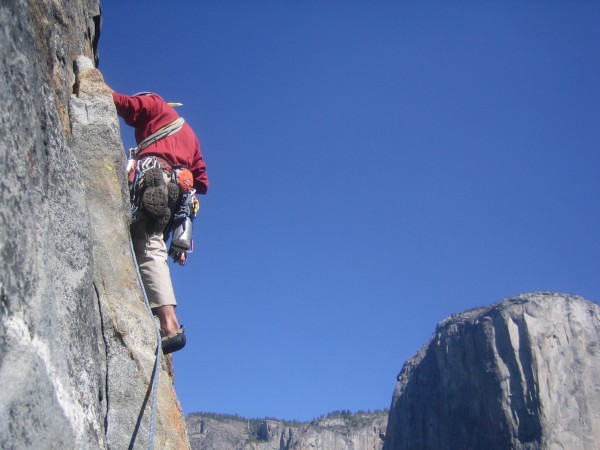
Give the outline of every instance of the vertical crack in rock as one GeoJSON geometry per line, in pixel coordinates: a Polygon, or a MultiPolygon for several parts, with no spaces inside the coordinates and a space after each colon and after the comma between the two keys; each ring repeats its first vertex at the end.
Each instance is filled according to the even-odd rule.
{"type": "Polygon", "coordinates": [[[5,291],[3,282],[1,280],[0,283],[0,315],[4,317],[6,317],[8,310],[8,297],[5,291]]]}
{"type": "Polygon", "coordinates": [[[99,56],[98,45],[100,37],[101,28],[102,20],[101,11],[101,7],[98,14],[93,16],[92,19],[94,25],[94,29],[93,34],[91,40],[92,54],[94,55],[94,59],[95,67],[99,67],[99,56]]]}
{"type": "Polygon", "coordinates": [[[95,291],[99,315],[100,325],[100,331],[104,345],[104,356],[105,360],[103,385],[99,392],[99,401],[101,405],[104,399],[105,407],[103,410],[104,421],[103,421],[105,437],[107,435],[108,429],[108,420],[109,416],[108,412],[110,409],[110,393],[108,389],[109,384],[109,370],[108,363],[109,359],[108,350],[109,345],[106,333],[107,333],[104,322],[102,307],[102,303],[100,299],[100,293],[95,281],[93,285],[95,291]]]}

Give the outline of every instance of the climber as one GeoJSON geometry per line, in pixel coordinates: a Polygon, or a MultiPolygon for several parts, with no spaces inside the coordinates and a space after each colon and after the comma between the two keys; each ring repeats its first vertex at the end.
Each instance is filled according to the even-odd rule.
{"type": "Polygon", "coordinates": [[[185,330],[179,323],[175,310],[177,304],[167,262],[169,254],[183,265],[187,248],[175,248],[174,236],[168,253],[165,240],[177,225],[185,227],[181,218],[192,219],[199,206],[195,194],[206,194],[208,187],[208,179],[198,139],[190,126],[180,117],[173,107],[156,94],[145,92],[130,96],[117,93],[111,89],[117,112],[127,124],[135,128],[135,136],[138,146],[131,152],[129,164],[133,219],[131,235],[140,273],[153,314],[159,318],[162,340],[162,349],[165,354],[179,350],[185,346],[185,330]]]}

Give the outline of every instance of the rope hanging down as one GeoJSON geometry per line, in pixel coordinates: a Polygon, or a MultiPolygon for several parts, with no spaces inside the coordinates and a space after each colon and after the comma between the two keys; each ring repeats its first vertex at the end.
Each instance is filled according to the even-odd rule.
{"type": "Polygon", "coordinates": [[[155,363],[153,378],[152,395],[151,414],[148,435],[148,450],[152,450],[153,448],[155,421],[156,421],[157,398],[159,377],[161,362],[161,358],[162,348],[160,330],[154,319],[151,307],[149,303],[138,266],[133,245],[133,241],[130,238],[130,247],[134,262],[138,279],[145,303],[155,328],[157,339],[157,345],[155,363]]]}

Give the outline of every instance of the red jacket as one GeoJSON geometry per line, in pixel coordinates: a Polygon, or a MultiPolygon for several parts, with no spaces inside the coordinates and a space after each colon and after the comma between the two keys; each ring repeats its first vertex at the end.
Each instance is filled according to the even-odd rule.
{"type": "MultiPolygon", "coordinates": [[[[118,113],[128,125],[135,127],[135,137],[138,144],[161,128],[179,118],[179,114],[159,96],[155,94],[148,94],[129,96],[113,92],[113,98],[118,113]]],[[[166,160],[175,165],[184,165],[191,169],[194,178],[194,187],[199,194],[206,194],[208,187],[208,179],[206,171],[206,166],[203,160],[198,139],[190,126],[186,122],[182,129],[176,133],[161,139],[140,151],[137,155],[137,159],[147,156],[157,156],[166,160]]]]}

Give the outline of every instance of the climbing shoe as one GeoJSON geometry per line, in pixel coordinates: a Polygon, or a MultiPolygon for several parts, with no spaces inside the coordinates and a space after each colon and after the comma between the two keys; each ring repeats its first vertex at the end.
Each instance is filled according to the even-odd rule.
{"type": "Polygon", "coordinates": [[[168,196],[167,187],[164,181],[162,169],[157,168],[153,168],[144,172],[143,180],[143,184],[145,188],[142,195],[141,204],[142,210],[154,218],[160,218],[168,214],[168,196]]]}
{"type": "Polygon", "coordinates": [[[161,217],[169,213],[167,192],[166,191],[165,186],[159,186],[155,187],[149,187],[145,189],[142,199],[142,210],[153,217],[161,217]]]}
{"type": "Polygon", "coordinates": [[[162,337],[161,342],[162,346],[163,354],[168,354],[180,350],[185,346],[186,342],[185,332],[183,326],[181,326],[179,331],[175,334],[170,336],[166,336],[162,337]]]}
{"type": "Polygon", "coordinates": [[[167,185],[168,197],[168,207],[173,214],[179,202],[180,193],[180,189],[177,184],[173,182],[169,182],[167,185]]]}
{"type": "Polygon", "coordinates": [[[163,173],[162,169],[158,168],[153,168],[145,171],[144,173],[144,177],[143,181],[145,186],[150,187],[157,187],[162,186],[166,183],[164,183],[163,173]]]}

